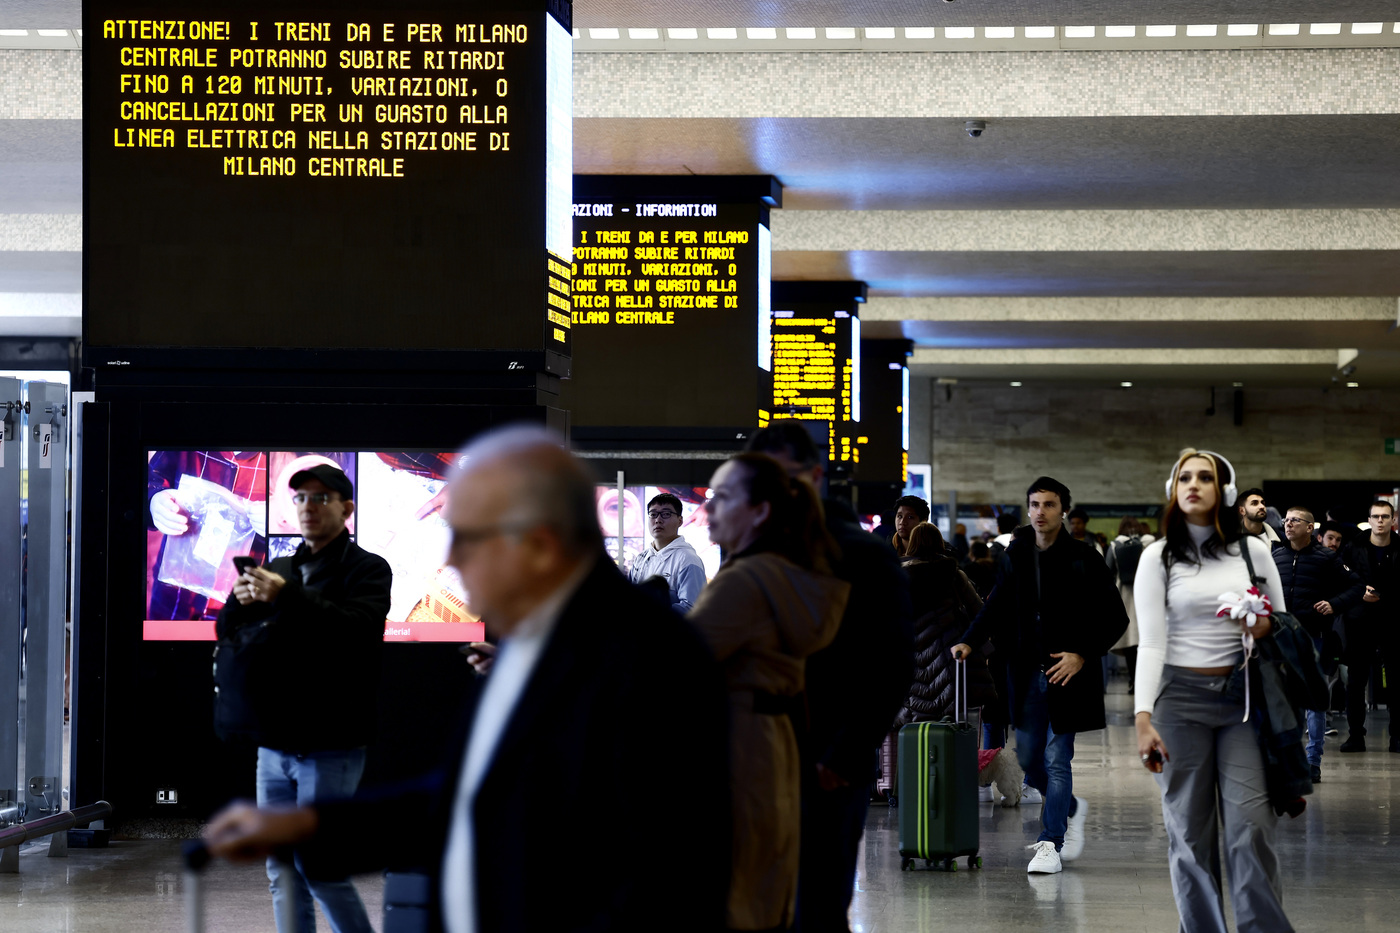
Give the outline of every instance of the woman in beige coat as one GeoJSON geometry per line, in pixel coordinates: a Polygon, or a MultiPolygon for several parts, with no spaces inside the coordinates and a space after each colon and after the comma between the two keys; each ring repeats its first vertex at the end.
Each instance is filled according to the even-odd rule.
{"type": "Polygon", "coordinates": [[[820,502],[805,483],[790,480],[777,462],[762,454],[746,453],[728,459],[712,478],[713,497],[708,504],[710,537],[729,555],[688,616],[705,637],[725,671],[731,703],[730,787],[733,804],[732,866],[726,926],[733,930],[787,930],[794,921],[800,844],[800,780],[798,747],[789,711],[799,710],[806,657],[834,639],[850,587],[829,573],[836,546],[826,532],[820,502]]]}

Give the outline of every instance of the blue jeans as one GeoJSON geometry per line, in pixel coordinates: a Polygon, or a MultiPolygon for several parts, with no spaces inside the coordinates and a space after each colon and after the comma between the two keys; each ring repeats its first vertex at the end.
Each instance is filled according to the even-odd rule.
{"type": "MultiPolygon", "coordinates": [[[[365,749],[309,753],[300,755],[259,747],[257,761],[257,801],[259,805],[306,806],[318,800],[349,797],[355,792],[364,769],[366,756],[365,749]]],[[[335,933],[374,933],[364,906],[350,880],[328,881],[307,879],[297,857],[294,870],[282,861],[268,859],[267,868],[275,915],[279,920],[278,933],[314,933],[315,913],[313,898],[320,903],[335,933]],[[292,899],[296,923],[295,930],[283,930],[280,922],[286,898],[292,899]]]]}
{"type": "MultiPolygon", "coordinates": [[[[1306,724],[1308,739],[1306,750],[1306,754],[1309,765],[1314,766],[1319,766],[1323,755],[1324,735],[1327,727],[1327,716],[1325,710],[1306,710],[1306,724]]],[[[1323,642],[1322,638],[1317,637],[1313,639],[1316,649],[1321,653],[1323,642]]]]}
{"type": "Polygon", "coordinates": [[[1045,673],[1038,671],[1031,676],[1026,693],[1021,702],[1020,723],[1016,729],[1017,755],[1028,785],[1040,791],[1043,795],[1042,828],[1038,841],[1053,841],[1058,851],[1063,846],[1068,820],[1075,808],[1072,790],[1071,762],[1074,749],[1074,733],[1056,734],[1050,726],[1048,702],[1048,683],[1045,673]]]}

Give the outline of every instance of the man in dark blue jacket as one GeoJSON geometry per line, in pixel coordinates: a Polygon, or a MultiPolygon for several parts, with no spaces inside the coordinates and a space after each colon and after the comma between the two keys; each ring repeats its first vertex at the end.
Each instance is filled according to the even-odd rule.
{"type": "MultiPolygon", "coordinates": [[[[1319,652],[1323,651],[1324,637],[1330,630],[1332,617],[1359,605],[1364,592],[1362,578],[1344,564],[1340,554],[1321,545],[1313,538],[1314,518],[1309,509],[1295,506],[1287,510],[1284,525],[1286,542],[1274,545],[1273,554],[1279,572],[1287,607],[1312,638],[1319,652]]],[[[1321,782],[1320,768],[1327,719],[1325,710],[1308,710],[1306,715],[1308,736],[1307,756],[1313,783],[1321,782]]]]}
{"type": "Polygon", "coordinates": [[[1028,783],[1044,795],[1041,832],[1027,872],[1054,873],[1082,853],[1088,802],[1073,795],[1071,769],[1075,733],[1106,727],[1101,659],[1127,628],[1128,618],[1113,576],[1100,554],[1088,544],[1073,539],[1062,520],[1071,502],[1068,488],[1051,477],[1040,477],[1026,490],[1030,525],[1015,532],[996,586],[952,654],[962,659],[990,639],[997,653],[1006,653],[1006,700],[1017,736],[1017,753],[1028,783]]]}

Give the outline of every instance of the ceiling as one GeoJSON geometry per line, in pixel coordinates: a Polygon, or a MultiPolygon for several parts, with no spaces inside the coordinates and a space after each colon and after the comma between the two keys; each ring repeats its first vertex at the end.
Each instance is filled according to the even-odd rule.
{"type": "MultiPolygon", "coordinates": [[[[930,117],[576,118],[574,130],[575,171],[582,174],[772,174],[784,185],[783,211],[971,211],[995,224],[997,211],[1400,210],[1400,113],[1360,113],[1347,111],[1279,115],[1032,117],[991,118],[981,139],[968,138],[961,118],[930,117]]],[[[775,279],[859,279],[870,284],[872,296],[1388,296],[1400,296],[1400,249],[1267,250],[1182,248],[1178,251],[1103,251],[1039,248],[1008,252],[784,249],[775,233],[775,279]]],[[[1400,0],[1340,0],[1324,5],[1284,0],[1163,2],[1143,0],[880,0],[766,0],[579,0],[574,7],[576,27],[876,27],[1190,23],[1385,22],[1387,34],[1400,18],[1400,0]]],[[[923,350],[946,354],[915,365],[916,373],[947,378],[1112,381],[1142,363],[1044,363],[1035,351],[1115,348],[1135,362],[1173,348],[1295,349],[1361,348],[1357,371],[1370,385],[1400,384],[1400,334],[1383,321],[1142,322],[1030,321],[1003,323],[909,320],[869,322],[867,334],[908,336],[923,350]],[[997,362],[954,362],[948,351],[998,350],[997,362]]],[[[81,212],[81,122],[57,119],[0,121],[0,214],[73,214],[81,212]]],[[[80,252],[0,252],[0,303],[6,294],[59,295],[81,290],[80,252]]],[[[67,0],[0,0],[0,28],[77,28],[82,6],[67,0]]],[[[1249,379],[1279,384],[1328,385],[1337,367],[1315,362],[1254,366],[1249,379]]],[[[1149,367],[1149,380],[1230,384],[1220,360],[1199,366],[1179,361],[1149,367]]],[[[580,52],[622,69],[643,52],[580,52]]]]}

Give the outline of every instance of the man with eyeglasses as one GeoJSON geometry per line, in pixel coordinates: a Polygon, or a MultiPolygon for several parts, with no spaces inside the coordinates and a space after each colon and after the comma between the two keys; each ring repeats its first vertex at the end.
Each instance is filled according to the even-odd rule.
{"type": "Polygon", "coordinates": [[[656,576],[664,578],[667,584],[671,606],[678,612],[687,613],[694,604],[706,582],[705,567],[696,549],[678,533],[683,519],[682,505],[678,497],[669,493],[661,493],[650,500],[647,507],[647,521],[653,540],[632,563],[629,573],[630,582],[639,583],[656,576]]]}
{"type": "MultiPolygon", "coordinates": [[[[377,696],[385,621],[390,607],[391,571],[385,559],[361,548],[351,540],[346,524],[355,509],[353,484],[344,472],[326,463],[293,474],[290,483],[303,541],[294,554],[242,572],[217,622],[215,728],[224,740],[257,746],[256,790],[259,806],[305,806],[318,800],[351,796],[358,786],[377,717],[377,696]]],[[[370,933],[372,928],[362,901],[348,878],[316,879],[276,858],[269,858],[266,867],[280,933],[314,930],[316,901],[337,933],[370,933]],[[282,903],[291,899],[297,929],[281,929],[282,903]]]]}
{"type": "MultiPolygon", "coordinates": [[[[1341,748],[1342,752],[1366,752],[1365,734],[1366,696],[1372,665],[1378,653],[1392,687],[1400,675],[1400,593],[1400,541],[1394,533],[1395,507],[1386,499],[1376,499],[1370,506],[1368,515],[1369,535],[1359,535],[1343,547],[1345,562],[1361,575],[1366,585],[1362,603],[1345,616],[1346,660],[1348,668],[1347,705],[1349,736],[1341,748]]],[[[1389,751],[1400,753],[1400,739],[1391,727],[1389,751]]]]}
{"type": "MultiPolygon", "coordinates": [[[[1334,617],[1360,604],[1365,587],[1360,577],[1345,564],[1340,554],[1319,544],[1313,536],[1314,516],[1307,508],[1297,506],[1287,509],[1284,521],[1286,543],[1274,546],[1273,556],[1279,572],[1287,606],[1311,637],[1323,660],[1336,657],[1324,640],[1330,633],[1334,617]]],[[[1306,711],[1306,723],[1308,735],[1307,755],[1313,783],[1321,782],[1320,767],[1327,724],[1326,709],[1306,711]]]]}

